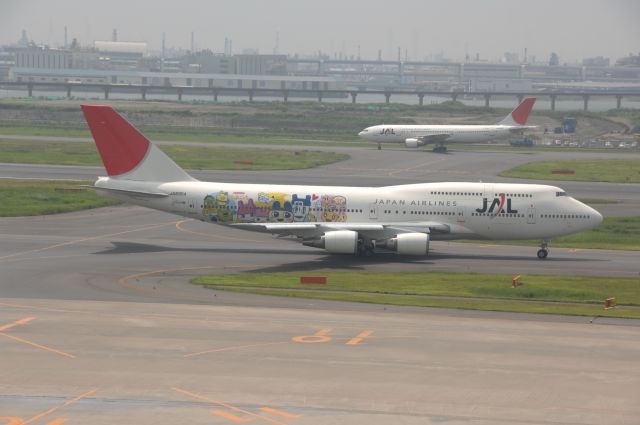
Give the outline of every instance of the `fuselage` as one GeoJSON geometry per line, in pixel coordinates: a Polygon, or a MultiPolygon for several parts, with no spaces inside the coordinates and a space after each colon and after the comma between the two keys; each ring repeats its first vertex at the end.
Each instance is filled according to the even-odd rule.
{"type": "Polygon", "coordinates": [[[516,132],[526,129],[526,126],[497,125],[376,125],[365,129],[359,133],[359,137],[378,143],[404,143],[408,139],[431,137],[443,136],[443,142],[452,143],[474,143],[483,142],[506,137],[516,132]]]}
{"type": "Polygon", "coordinates": [[[449,226],[450,232],[432,235],[432,239],[547,239],[593,228],[603,220],[597,211],[567,195],[562,189],[546,185],[463,183],[430,183],[374,188],[217,183],[193,181],[162,183],[120,180],[103,177],[96,182],[96,187],[122,190],[116,197],[128,202],[200,220],[224,225],[239,223],[390,223],[423,225],[427,223],[441,223],[449,226]],[[161,197],[147,197],[124,192],[131,191],[165,194],[161,197]]]}

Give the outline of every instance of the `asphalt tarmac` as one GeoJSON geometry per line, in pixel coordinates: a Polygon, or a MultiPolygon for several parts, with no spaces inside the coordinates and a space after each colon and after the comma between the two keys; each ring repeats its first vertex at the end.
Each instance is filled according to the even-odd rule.
{"type": "MultiPolygon", "coordinates": [[[[453,311],[254,296],[208,290],[189,284],[190,277],[202,274],[270,271],[321,272],[325,270],[415,271],[441,270],[523,274],[545,273],[640,277],[637,252],[553,248],[547,261],[535,258],[535,248],[435,242],[430,256],[419,261],[386,254],[372,259],[330,256],[290,240],[215,226],[133,206],[120,206],[53,216],[0,219],[0,424],[231,424],[438,424],[635,424],[640,416],[640,321],[453,311]]],[[[193,173],[206,180],[368,186],[449,180],[489,181],[491,172],[512,166],[509,161],[529,161],[532,156],[459,153],[447,155],[362,150],[347,162],[305,171],[193,173]]],[[[612,213],[637,204],[640,185],[561,183],[573,195],[622,201],[612,213]]],[[[2,164],[0,177],[93,179],[103,171],[92,167],[23,166],[2,164]]]]}

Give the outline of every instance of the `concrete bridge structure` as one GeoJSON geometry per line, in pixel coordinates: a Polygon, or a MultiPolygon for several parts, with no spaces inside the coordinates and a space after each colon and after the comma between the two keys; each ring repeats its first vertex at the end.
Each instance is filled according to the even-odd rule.
{"type": "Polygon", "coordinates": [[[320,102],[329,96],[351,97],[352,103],[356,103],[358,95],[362,94],[383,96],[386,103],[390,103],[392,96],[400,95],[417,97],[419,105],[424,105],[424,96],[448,97],[455,101],[460,97],[467,96],[484,98],[486,107],[490,107],[490,102],[493,97],[516,97],[520,102],[524,97],[533,96],[538,98],[549,97],[551,110],[555,110],[556,100],[561,97],[583,98],[583,109],[587,112],[590,99],[596,97],[604,97],[615,98],[617,108],[621,109],[621,102],[624,97],[640,97],[640,90],[624,92],[617,90],[603,90],[581,91],[569,90],[510,92],[497,92],[442,91],[369,89],[365,90],[347,88],[343,89],[295,89],[285,88],[281,89],[249,87],[245,88],[231,88],[180,86],[120,84],[97,84],[72,82],[0,81],[0,88],[11,89],[25,89],[29,97],[33,96],[34,89],[50,90],[66,92],[66,96],[70,98],[74,91],[81,91],[102,92],[105,99],[109,99],[110,93],[116,92],[139,93],[142,100],[146,100],[148,94],[152,93],[161,94],[176,94],[178,101],[182,101],[184,94],[211,96],[213,101],[217,101],[220,95],[229,96],[248,97],[249,101],[253,101],[256,95],[264,95],[281,97],[286,103],[291,96],[311,98],[315,98],[320,102]]]}

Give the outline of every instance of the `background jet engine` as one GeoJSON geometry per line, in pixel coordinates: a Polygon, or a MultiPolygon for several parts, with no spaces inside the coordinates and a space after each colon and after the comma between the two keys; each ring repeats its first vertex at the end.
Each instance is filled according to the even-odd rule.
{"type": "Polygon", "coordinates": [[[411,148],[416,148],[420,146],[424,145],[424,143],[421,139],[415,138],[409,138],[405,140],[405,143],[406,147],[411,148]]]}

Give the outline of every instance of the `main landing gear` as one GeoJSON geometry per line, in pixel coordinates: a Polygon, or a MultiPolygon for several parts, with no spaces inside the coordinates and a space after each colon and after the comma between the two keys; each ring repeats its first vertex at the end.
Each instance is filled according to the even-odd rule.
{"type": "Polygon", "coordinates": [[[548,246],[548,240],[543,240],[542,242],[541,240],[540,248],[537,252],[537,257],[542,260],[546,259],[548,255],[549,251],[548,246]]]}
{"type": "Polygon", "coordinates": [[[368,240],[359,239],[358,241],[358,245],[357,256],[366,257],[370,257],[374,255],[375,249],[375,241],[373,240],[368,240]]]}
{"type": "Polygon", "coordinates": [[[447,153],[447,147],[442,144],[438,144],[433,148],[433,152],[436,153],[447,153]]]}

